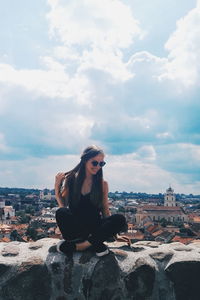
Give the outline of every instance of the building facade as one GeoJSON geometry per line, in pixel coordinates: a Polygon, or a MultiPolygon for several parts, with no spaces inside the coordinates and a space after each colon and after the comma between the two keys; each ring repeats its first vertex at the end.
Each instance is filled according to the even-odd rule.
{"type": "Polygon", "coordinates": [[[11,206],[6,206],[5,204],[5,200],[1,199],[0,200],[0,223],[3,224],[10,224],[11,222],[11,218],[15,216],[15,209],[11,206]]]}
{"type": "Polygon", "coordinates": [[[176,200],[175,193],[174,195],[174,191],[170,186],[166,191],[165,195],[164,196],[164,204],[163,206],[153,205],[144,205],[140,207],[137,209],[136,218],[136,223],[139,225],[143,225],[143,220],[147,217],[148,217],[154,222],[158,222],[162,220],[165,220],[169,222],[188,222],[188,217],[185,213],[182,207],[179,206],[176,200]]]}

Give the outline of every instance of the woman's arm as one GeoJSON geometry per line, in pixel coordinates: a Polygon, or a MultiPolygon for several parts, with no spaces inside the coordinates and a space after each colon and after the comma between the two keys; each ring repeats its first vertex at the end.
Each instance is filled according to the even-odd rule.
{"type": "MultiPolygon", "coordinates": [[[[108,198],[108,183],[105,181],[103,181],[103,204],[102,211],[103,217],[107,217],[111,215],[109,207],[108,198]]],[[[117,234],[114,236],[113,236],[116,241],[122,242],[126,242],[128,245],[129,246],[131,245],[131,241],[130,241],[129,237],[125,236],[121,236],[117,234]]]]}
{"type": "Polygon", "coordinates": [[[103,217],[107,217],[111,215],[109,207],[108,198],[108,183],[105,181],[103,181],[103,202],[102,211],[103,217]]]}
{"type": "Polygon", "coordinates": [[[69,191],[67,185],[65,184],[63,189],[60,188],[62,188],[62,184],[65,179],[65,173],[58,173],[55,178],[55,196],[59,207],[64,207],[66,206],[68,201],[68,197],[69,191]]]}

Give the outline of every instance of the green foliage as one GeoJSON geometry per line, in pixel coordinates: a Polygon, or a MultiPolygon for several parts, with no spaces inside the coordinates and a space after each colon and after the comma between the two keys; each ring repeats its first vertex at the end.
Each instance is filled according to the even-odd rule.
{"type": "Polygon", "coordinates": [[[10,235],[10,239],[13,241],[18,241],[23,242],[24,241],[22,237],[18,232],[17,230],[13,230],[10,235]]]}
{"type": "Polygon", "coordinates": [[[27,237],[35,241],[36,239],[37,241],[37,232],[35,228],[31,226],[30,225],[27,229],[26,233],[27,237]]]}
{"type": "Polygon", "coordinates": [[[16,212],[16,216],[18,216],[19,223],[24,224],[28,224],[31,218],[29,214],[26,214],[24,210],[21,210],[16,212]]]}
{"type": "Polygon", "coordinates": [[[50,208],[53,208],[57,206],[57,205],[56,201],[52,200],[50,204],[50,208]]]}
{"type": "Polygon", "coordinates": [[[195,235],[191,229],[189,228],[180,228],[180,233],[184,235],[185,236],[190,236],[188,237],[194,236],[195,236],[195,235]]]}
{"type": "Polygon", "coordinates": [[[125,208],[123,206],[119,206],[118,211],[120,213],[125,213],[125,208]]]}
{"type": "Polygon", "coordinates": [[[163,217],[160,221],[160,223],[162,227],[166,227],[168,225],[168,221],[164,218],[163,217]]]}
{"type": "Polygon", "coordinates": [[[31,205],[27,205],[25,209],[25,213],[27,214],[31,214],[33,217],[35,213],[35,210],[33,206],[31,205]]]}
{"type": "Polygon", "coordinates": [[[13,230],[10,235],[10,239],[15,241],[17,238],[18,234],[17,230],[13,230]]]}

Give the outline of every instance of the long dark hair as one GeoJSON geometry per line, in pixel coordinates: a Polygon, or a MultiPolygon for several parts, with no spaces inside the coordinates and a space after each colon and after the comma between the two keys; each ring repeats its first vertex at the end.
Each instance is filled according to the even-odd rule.
{"type": "MultiPolygon", "coordinates": [[[[65,173],[66,175],[66,179],[65,183],[69,189],[69,204],[70,208],[76,208],[76,207],[80,200],[81,194],[81,190],[86,174],[85,169],[85,165],[88,160],[100,154],[104,154],[103,150],[100,148],[94,145],[88,147],[82,152],[80,163],[71,170],[65,173]]],[[[90,196],[90,201],[98,208],[102,208],[103,194],[103,175],[102,168],[100,168],[98,172],[94,175],[93,176],[92,186],[90,196]]]]}

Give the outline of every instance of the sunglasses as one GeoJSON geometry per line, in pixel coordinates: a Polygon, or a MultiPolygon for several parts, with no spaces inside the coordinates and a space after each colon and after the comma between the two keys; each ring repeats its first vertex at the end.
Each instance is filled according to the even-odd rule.
{"type": "Polygon", "coordinates": [[[95,160],[90,163],[95,167],[99,165],[101,167],[102,167],[107,163],[105,161],[101,161],[99,162],[95,160]]]}

